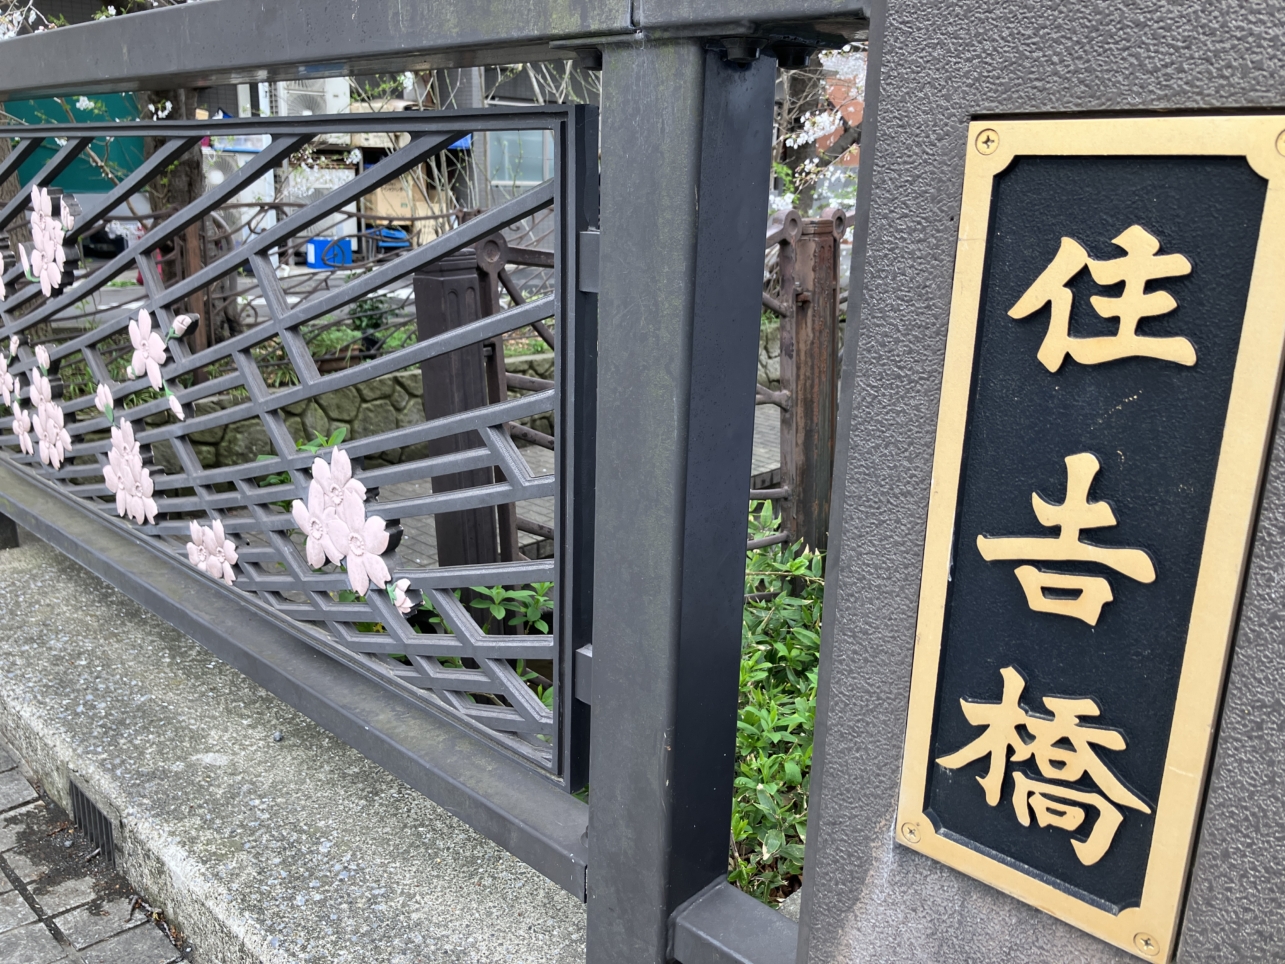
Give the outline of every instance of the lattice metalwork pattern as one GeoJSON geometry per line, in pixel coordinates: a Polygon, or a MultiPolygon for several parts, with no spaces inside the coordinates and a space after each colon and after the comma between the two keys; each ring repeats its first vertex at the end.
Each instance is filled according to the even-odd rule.
{"type": "MultiPolygon", "coordinates": [[[[337,446],[320,445],[301,430],[315,401],[401,392],[430,375],[426,363],[480,342],[498,349],[504,335],[533,325],[562,343],[574,336],[575,320],[564,306],[558,269],[576,238],[564,181],[575,108],[555,107],[189,123],[5,128],[13,148],[0,166],[0,184],[54,151],[0,211],[0,230],[8,233],[0,338],[17,418],[3,418],[2,455],[100,511],[105,524],[123,526],[185,566],[221,552],[223,575],[247,602],[289,618],[304,638],[387,685],[412,689],[431,706],[543,768],[559,771],[560,659],[557,618],[546,614],[549,632],[536,634],[530,621],[486,619],[471,587],[522,589],[557,582],[559,478],[570,456],[563,426],[547,434],[514,424],[559,410],[562,372],[550,379],[520,378],[490,402],[364,434],[357,425],[337,446]],[[416,272],[539,215],[554,225],[547,248],[554,284],[528,300],[515,288],[475,320],[321,371],[308,346],[309,332],[380,297],[405,296],[416,272]],[[552,132],[552,177],[498,193],[499,201],[471,212],[442,212],[429,229],[382,247],[375,261],[311,273],[288,256],[319,224],[361,220],[367,198],[427,164],[468,164],[460,139],[504,130],[552,132]],[[161,259],[256,182],[260,184],[358,132],[382,134],[393,150],[302,204],[276,205],[274,216],[184,268],[161,259]],[[385,520],[388,585],[358,594],[344,564],[310,565],[307,535],[290,509],[295,499],[307,504],[317,458],[342,476],[339,449],[348,457],[367,515],[385,520]],[[435,515],[524,503],[552,505],[553,557],[443,567],[404,551],[412,533],[431,544],[435,515]],[[68,269],[46,295],[30,272],[32,193],[111,138],[147,135],[150,154],[140,168],[118,175],[109,193],[82,198],[54,195],[50,218],[64,218],[68,269]],[[256,143],[230,174],[208,181],[205,195],[176,210],[136,215],[141,228],[113,257],[77,262],[84,240],[138,204],[143,191],[210,136],[256,143]],[[260,322],[223,335],[182,322],[216,286],[257,304],[260,322]],[[207,439],[234,429],[251,439],[239,460],[214,453],[207,439]],[[486,482],[442,490],[427,480],[480,471],[486,482]],[[431,442],[456,436],[473,440],[455,452],[432,454],[431,442]],[[69,446],[58,456],[54,408],[60,409],[69,446]],[[547,446],[527,451],[515,445],[514,434],[547,446]],[[225,538],[201,545],[200,526],[225,538]],[[41,458],[40,431],[51,439],[41,458]],[[125,424],[139,447],[132,456],[125,424]]],[[[555,612],[562,604],[556,584],[550,597],[555,612]]]]}

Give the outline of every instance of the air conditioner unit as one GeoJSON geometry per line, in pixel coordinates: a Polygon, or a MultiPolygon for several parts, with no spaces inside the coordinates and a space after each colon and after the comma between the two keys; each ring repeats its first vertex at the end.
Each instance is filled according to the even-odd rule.
{"type": "MultiPolygon", "coordinates": [[[[287,203],[305,205],[322,200],[333,191],[352,181],[357,174],[354,166],[335,161],[324,161],[297,165],[288,165],[278,171],[281,200],[287,203]]],[[[316,222],[309,230],[313,236],[335,238],[355,236],[357,229],[355,205],[350,205],[316,222]]]]}
{"type": "MultiPolygon", "coordinates": [[[[272,110],[275,116],[311,116],[342,113],[348,109],[350,94],[348,79],[341,78],[307,79],[279,82],[274,85],[272,110]]],[[[328,134],[319,138],[319,143],[343,146],[348,145],[348,135],[328,134]]]]}
{"type": "MultiPolygon", "coordinates": [[[[277,221],[276,209],[264,210],[257,206],[273,202],[276,193],[273,173],[269,171],[247,184],[226,202],[226,206],[219,209],[219,215],[233,232],[234,243],[239,245],[247,240],[251,231],[259,233],[275,225],[277,221]]],[[[243,166],[255,157],[255,152],[240,150],[221,150],[210,148],[201,148],[206,192],[213,190],[237,173],[243,166]]]]}

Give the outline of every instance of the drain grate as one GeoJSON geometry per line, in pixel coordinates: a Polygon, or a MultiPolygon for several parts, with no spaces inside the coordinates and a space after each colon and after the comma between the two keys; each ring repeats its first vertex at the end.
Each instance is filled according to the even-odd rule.
{"type": "Polygon", "coordinates": [[[89,839],[101,849],[103,857],[111,867],[115,867],[114,833],[112,823],[105,813],[80,789],[74,781],[69,780],[69,790],[72,807],[72,814],[75,825],[84,832],[89,839]]]}

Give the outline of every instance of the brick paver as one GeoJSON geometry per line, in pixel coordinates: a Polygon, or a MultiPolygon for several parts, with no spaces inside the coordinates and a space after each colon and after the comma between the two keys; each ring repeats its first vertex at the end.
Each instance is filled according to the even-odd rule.
{"type": "Polygon", "coordinates": [[[67,960],[65,949],[42,923],[34,922],[0,934],[0,961],[4,964],[48,964],[67,960]]]}
{"type": "Polygon", "coordinates": [[[126,931],[83,951],[85,964],[170,964],[178,959],[175,948],[155,927],[145,926],[126,931]]]}
{"type": "Polygon", "coordinates": [[[65,812],[33,790],[10,755],[0,749],[0,964],[171,964],[182,958],[164,932],[139,911],[130,913],[136,899],[127,881],[109,867],[95,845],[74,830],[65,812]]]}

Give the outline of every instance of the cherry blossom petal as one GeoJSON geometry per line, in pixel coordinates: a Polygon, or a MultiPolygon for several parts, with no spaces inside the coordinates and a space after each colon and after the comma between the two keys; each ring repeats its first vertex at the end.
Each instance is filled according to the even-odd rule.
{"type": "Polygon", "coordinates": [[[305,542],[305,551],[308,564],[314,569],[320,569],[327,563],[327,553],[324,546],[330,541],[313,535],[309,535],[305,542]]]}
{"type": "Polygon", "coordinates": [[[339,557],[339,561],[343,561],[347,556],[351,533],[349,528],[338,513],[326,514],[324,522],[328,536],[339,557]]]}
{"type": "Polygon", "coordinates": [[[335,477],[336,483],[341,486],[345,485],[352,477],[351,462],[350,458],[345,451],[337,447],[331,457],[331,469],[335,477]]]}
{"type": "Polygon", "coordinates": [[[368,576],[369,583],[377,588],[383,589],[390,580],[391,575],[383,559],[378,555],[368,552],[363,557],[363,567],[368,576]]]}
{"type": "Polygon", "coordinates": [[[350,492],[363,501],[366,497],[366,487],[359,481],[353,478],[350,456],[337,446],[331,458],[331,464],[337,484],[346,492],[350,492]]]}
{"type": "Polygon", "coordinates": [[[351,492],[346,492],[338,513],[351,533],[361,539],[364,533],[365,517],[365,509],[363,501],[351,492]]]}
{"type": "Polygon", "coordinates": [[[318,487],[323,494],[328,504],[336,508],[342,503],[342,485],[335,486],[330,465],[322,457],[316,457],[312,467],[312,481],[310,489],[310,503],[312,487],[318,487]]]}
{"type": "Polygon", "coordinates": [[[367,552],[376,555],[382,554],[387,548],[389,541],[389,537],[384,519],[378,516],[371,516],[365,520],[363,531],[363,541],[367,552]]]}
{"type": "Polygon", "coordinates": [[[160,363],[164,363],[166,352],[166,346],[164,341],[157,332],[152,331],[147,334],[146,350],[149,357],[160,363]]]}
{"type": "Polygon", "coordinates": [[[47,370],[50,366],[50,358],[47,346],[42,344],[36,346],[35,353],[38,364],[43,368],[47,370]]]}
{"type": "Polygon", "coordinates": [[[217,556],[209,554],[208,543],[206,548],[205,571],[215,578],[223,578],[223,563],[217,556]]]}
{"type": "Polygon", "coordinates": [[[308,563],[312,568],[317,569],[323,566],[328,556],[334,555],[333,545],[330,541],[321,516],[313,514],[301,500],[295,499],[291,508],[292,515],[299,529],[306,534],[305,549],[308,563]]]}
{"type": "Polygon", "coordinates": [[[352,590],[359,595],[365,595],[370,585],[370,576],[366,568],[366,560],[372,557],[364,556],[355,556],[349,555],[347,563],[347,573],[349,584],[352,590]]]}

